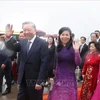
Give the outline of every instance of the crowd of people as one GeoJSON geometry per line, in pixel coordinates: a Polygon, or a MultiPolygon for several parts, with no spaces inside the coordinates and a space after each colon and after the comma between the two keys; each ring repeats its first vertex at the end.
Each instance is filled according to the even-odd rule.
{"type": "Polygon", "coordinates": [[[51,91],[50,91],[48,100],[78,100],[77,87],[77,81],[82,83],[81,94],[80,92],[79,100],[100,100],[99,91],[100,93],[100,70],[99,72],[100,66],[100,31],[96,30],[90,34],[90,40],[88,44],[86,41],[87,40],[85,36],[81,36],[79,41],[75,39],[75,33],[74,35],[69,27],[63,27],[58,31],[57,45],[55,45],[55,40],[53,36],[49,36],[47,40],[48,41],[46,41],[42,39],[38,36],[36,34],[36,27],[34,23],[32,22],[27,22],[29,21],[22,23],[22,27],[23,31],[20,32],[18,41],[15,40],[13,36],[14,31],[12,25],[8,24],[5,29],[5,35],[1,36],[0,37],[0,88],[0,92],[2,92],[2,88],[3,78],[4,76],[6,81],[7,86],[6,90],[1,94],[3,95],[7,95],[5,94],[11,93],[11,85],[14,83],[18,83],[19,87],[18,91],[17,100],[44,100],[42,99],[43,91],[45,86],[51,85],[50,81],[50,77],[54,79],[54,83],[51,91]],[[78,80],[76,80],[75,70],[78,65],[81,70],[81,74],[78,80]],[[13,71],[13,66],[17,66],[15,71],[13,71]],[[17,77],[18,74],[18,79],[17,77]]]}

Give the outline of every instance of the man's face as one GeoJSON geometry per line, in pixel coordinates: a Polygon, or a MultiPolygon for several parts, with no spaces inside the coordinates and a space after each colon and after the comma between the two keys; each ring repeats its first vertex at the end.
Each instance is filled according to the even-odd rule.
{"type": "Polygon", "coordinates": [[[81,38],[80,42],[81,40],[81,44],[84,44],[86,42],[84,38],[81,38]]]}
{"type": "Polygon", "coordinates": [[[97,41],[97,39],[96,34],[91,34],[91,41],[97,41]]]}
{"type": "Polygon", "coordinates": [[[19,36],[19,40],[21,40],[25,38],[25,37],[24,33],[20,33],[19,36]]]}
{"type": "Polygon", "coordinates": [[[26,38],[30,40],[31,39],[33,38],[36,33],[36,29],[32,27],[32,24],[25,24],[23,27],[23,32],[26,38]]]}

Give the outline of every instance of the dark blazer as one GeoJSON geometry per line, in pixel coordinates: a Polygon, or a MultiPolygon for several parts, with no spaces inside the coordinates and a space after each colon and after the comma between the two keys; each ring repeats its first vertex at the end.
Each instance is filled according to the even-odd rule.
{"type": "Polygon", "coordinates": [[[52,45],[49,49],[48,47],[49,57],[48,55],[49,63],[50,61],[53,62],[55,58],[55,45],[52,45]]]}
{"type": "Polygon", "coordinates": [[[9,57],[5,54],[5,52],[0,50],[0,68],[2,64],[5,64],[6,66],[5,70],[9,70],[9,65],[10,61],[9,57]]]}
{"type": "Polygon", "coordinates": [[[14,43],[18,42],[12,37],[11,38],[11,39],[6,42],[5,40],[5,45],[8,50],[9,51],[5,51],[10,54],[7,55],[11,58],[12,62],[14,59],[17,59],[17,52],[15,50],[14,43]]]}
{"type": "Polygon", "coordinates": [[[17,63],[17,73],[19,68],[21,57],[21,52],[18,52],[17,63]]]}
{"type": "Polygon", "coordinates": [[[47,65],[48,51],[48,47],[47,42],[46,42],[38,37],[35,38],[37,39],[35,39],[29,52],[27,56],[27,44],[28,40],[26,39],[21,40],[20,43],[15,44],[16,49],[18,52],[19,50],[21,54],[20,67],[19,65],[18,76],[18,83],[21,84],[23,76],[25,73],[25,78],[28,82],[29,81],[31,80],[36,81],[37,84],[44,85],[44,82],[46,78],[47,72],[47,65]]]}
{"type": "MultiPolygon", "coordinates": [[[[88,51],[88,46],[89,45],[85,44],[84,45],[81,52],[80,53],[81,58],[84,59],[85,59],[85,57],[88,51]]],[[[80,48],[79,47],[79,49],[80,49],[80,48]]]]}
{"type": "Polygon", "coordinates": [[[53,45],[49,48],[48,49],[48,55],[49,53],[48,58],[48,77],[52,78],[53,76],[54,78],[53,70],[55,67],[55,45],[53,45]]]}

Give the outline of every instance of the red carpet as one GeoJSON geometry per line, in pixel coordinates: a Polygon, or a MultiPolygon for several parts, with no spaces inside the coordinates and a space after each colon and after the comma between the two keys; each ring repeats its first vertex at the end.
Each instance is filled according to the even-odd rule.
{"type": "Polygon", "coordinates": [[[79,100],[80,90],[81,92],[81,87],[82,86],[78,87],[78,100],[79,100]]]}
{"type": "MultiPolygon", "coordinates": [[[[48,94],[44,94],[43,96],[43,100],[48,100],[48,94]]],[[[81,87],[78,87],[78,98],[79,100],[79,96],[81,89],[81,87]]]]}
{"type": "Polygon", "coordinates": [[[48,94],[44,94],[43,96],[43,100],[48,100],[48,94]]]}

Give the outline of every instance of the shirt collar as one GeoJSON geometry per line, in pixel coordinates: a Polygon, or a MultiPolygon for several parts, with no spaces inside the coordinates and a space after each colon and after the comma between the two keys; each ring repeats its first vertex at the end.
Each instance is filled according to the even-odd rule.
{"type": "Polygon", "coordinates": [[[32,43],[33,43],[36,37],[36,35],[34,35],[34,36],[31,40],[27,40],[30,41],[32,43]]]}
{"type": "Polygon", "coordinates": [[[100,39],[100,36],[97,40],[97,43],[100,39]]]}
{"type": "Polygon", "coordinates": [[[83,43],[85,44],[80,44],[83,46],[87,43],[83,43]]]}

